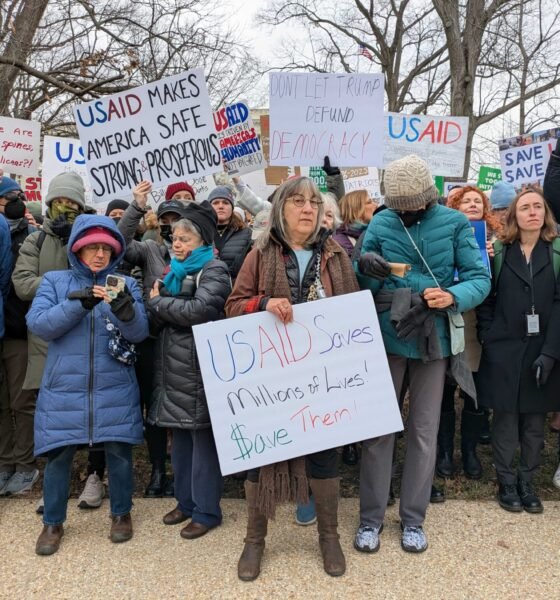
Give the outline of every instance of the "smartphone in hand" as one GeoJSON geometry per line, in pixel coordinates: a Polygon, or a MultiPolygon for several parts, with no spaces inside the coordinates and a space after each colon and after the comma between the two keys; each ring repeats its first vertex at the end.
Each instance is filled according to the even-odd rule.
{"type": "Polygon", "coordinates": [[[120,292],[124,292],[126,284],[125,278],[120,276],[114,275],[107,275],[105,287],[108,296],[113,300],[117,297],[120,292]]]}

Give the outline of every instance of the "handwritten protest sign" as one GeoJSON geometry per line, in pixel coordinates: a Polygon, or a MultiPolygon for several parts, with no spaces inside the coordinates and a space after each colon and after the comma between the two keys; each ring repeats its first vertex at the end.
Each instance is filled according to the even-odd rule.
{"type": "Polygon", "coordinates": [[[141,179],[150,179],[156,188],[175,182],[215,172],[222,169],[220,148],[214,125],[203,71],[198,68],[124,92],[73,107],[81,143],[84,149],[95,202],[128,195],[141,179]]]}
{"type": "Polygon", "coordinates": [[[543,184],[543,182],[550,156],[555,147],[557,138],[560,138],[560,128],[556,128],[499,140],[500,159],[503,179],[519,188],[522,184],[533,183],[543,184]]]}
{"type": "Polygon", "coordinates": [[[382,74],[333,74],[279,72],[270,74],[270,165],[285,165],[314,166],[322,164],[325,156],[329,156],[331,164],[343,167],[360,166],[381,166],[384,125],[383,114],[384,84],[382,74]]]}
{"type": "Polygon", "coordinates": [[[477,185],[478,188],[484,191],[488,191],[491,190],[496,182],[501,180],[502,176],[501,169],[489,166],[481,166],[479,171],[479,175],[477,185]]]}
{"type": "Polygon", "coordinates": [[[352,294],[294,306],[294,321],[286,326],[267,311],[236,318],[195,326],[193,330],[222,473],[229,474],[400,430],[402,423],[371,293],[363,291],[352,294]]]}
{"type": "Polygon", "coordinates": [[[363,167],[359,168],[345,168],[341,169],[344,181],[344,185],[346,193],[363,189],[369,193],[370,197],[380,199],[381,197],[378,172],[377,168],[371,167],[363,167]]]}
{"type": "Polygon", "coordinates": [[[247,104],[243,102],[238,103],[224,107],[214,113],[214,123],[218,136],[219,144],[226,172],[231,175],[248,173],[265,167],[266,163],[259,139],[251,118],[249,109],[247,104]]]}
{"type": "Polygon", "coordinates": [[[84,184],[86,196],[86,203],[90,205],[93,201],[93,194],[86,165],[83,149],[78,139],[45,136],[43,142],[42,185],[42,197],[46,198],[48,187],[52,179],[60,173],[72,171],[78,174],[82,177],[84,184]]]}
{"type": "MultiPolygon", "coordinates": [[[[300,168],[291,166],[286,167],[282,166],[267,166],[264,171],[266,186],[278,186],[289,177],[293,175],[301,175],[300,168]]],[[[265,159],[267,163],[270,163],[270,124],[269,115],[262,115],[260,118],[261,142],[265,159]]]]}
{"type": "Polygon", "coordinates": [[[384,160],[384,165],[411,154],[416,154],[426,161],[434,175],[450,177],[459,177],[463,175],[468,128],[468,117],[416,115],[409,115],[398,113],[388,113],[386,117],[384,160]]]}
{"type": "Polygon", "coordinates": [[[0,117],[0,168],[7,172],[22,175],[37,175],[39,171],[40,141],[40,124],[34,121],[4,117],[0,117]]]}

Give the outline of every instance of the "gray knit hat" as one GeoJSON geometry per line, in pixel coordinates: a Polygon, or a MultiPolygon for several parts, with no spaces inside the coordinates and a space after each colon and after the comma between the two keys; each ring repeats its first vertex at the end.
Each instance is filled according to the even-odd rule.
{"type": "Polygon", "coordinates": [[[85,192],[83,180],[80,175],[74,172],[65,172],[56,176],[50,181],[45,202],[48,207],[55,198],[66,198],[77,203],[83,211],[85,208],[85,192]]]}
{"type": "Polygon", "coordinates": [[[413,211],[421,209],[431,202],[437,199],[439,195],[428,166],[425,161],[415,155],[409,155],[389,164],[385,170],[384,180],[385,192],[385,205],[389,208],[401,211],[413,211]]]}

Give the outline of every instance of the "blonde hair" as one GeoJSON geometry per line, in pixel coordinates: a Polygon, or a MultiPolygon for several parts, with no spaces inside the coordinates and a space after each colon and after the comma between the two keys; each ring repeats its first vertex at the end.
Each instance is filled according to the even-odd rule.
{"type": "Polygon", "coordinates": [[[542,198],[545,210],[544,222],[540,234],[540,239],[546,242],[550,242],[558,236],[557,225],[552,212],[543,194],[542,189],[536,186],[528,186],[515,197],[508,209],[506,214],[503,231],[500,237],[501,241],[505,243],[512,243],[520,238],[520,231],[516,216],[516,208],[519,201],[523,196],[529,193],[534,193],[538,195],[542,198]]]}
{"type": "Polygon", "coordinates": [[[362,220],[364,209],[370,196],[366,190],[356,190],[343,196],[340,202],[340,211],[342,223],[347,226],[362,220]]]}

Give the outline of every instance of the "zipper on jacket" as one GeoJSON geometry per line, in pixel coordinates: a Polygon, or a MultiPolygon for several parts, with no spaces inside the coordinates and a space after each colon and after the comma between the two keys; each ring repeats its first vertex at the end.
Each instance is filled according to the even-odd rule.
{"type": "MultiPolygon", "coordinates": [[[[94,314],[95,306],[90,313],[91,326],[90,329],[90,364],[89,381],[88,392],[89,414],[89,446],[93,447],[93,389],[94,367],[94,314]]],[[[94,286],[96,283],[96,278],[94,274],[93,281],[94,286]]]]}
{"type": "Polygon", "coordinates": [[[297,272],[298,290],[298,303],[301,303],[303,299],[303,284],[310,269],[313,268],[316,258],[316,252],[312,252],[312,256],[308,263],[302,278],[300,280],[300,275],[299,262],[295,253],[292,249],[289,250],[292,259],[295,263],[296,268],[297,272]]]}

